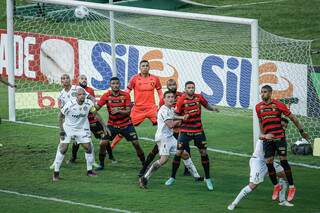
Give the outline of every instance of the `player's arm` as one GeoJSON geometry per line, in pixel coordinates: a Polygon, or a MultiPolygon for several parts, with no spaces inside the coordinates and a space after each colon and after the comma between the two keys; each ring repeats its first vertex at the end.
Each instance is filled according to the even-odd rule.
{"type": "Polygon", "coordinates": [[[102,118],[101,116],[97,111],[96,107],[94,106],[92,106],[90,110],[90,112],[94,114],[95,116],[95,117],[99,123],[103,126],[104,130],[105,133],[109,135],[111,135],[111,133],[109,129],[105,124],[105,123],[102,118]]]}
{"type": "Polygon", "coordinates": [[[16,85],[13,85],[8,82],[4,79],[3,79],[1,75],[0,76],[0,82],[1,82],[6,85],[13,88],[16,88],[16,85]]]}
{"type": "Polygon", "coordinates": [[[60,133],[60,138],[63,140],[66,134],[64,130],[63,125],[65,119],[65,115],[61,112],[59,114],[59,123],[60,131],[59,135],[60,133]]]}
{"type": "Polygon", "coordinates": [[[218,108],[214,106],[209,104],[207,100],[201,95],[199,95],[200,99],[200,102],[202,105],[203,106],[208,110],[211,111],[219,112],[219,109],[218,108]]]}
{"type": "Polygon", "coordinates": [[[307,140],[309,139],[309,136],[307,132],[305,132],[302,126],[298,120],[296,116],[291,113],[289,116],[287,116],[294,124],[299,131],[300,135],[307,140]]]}
{"type": "Polygon", "coordinates": [[[159,99],[160,101],[163,97],[162,86],[159,78],[157,76],[156,83],[155,88],[156,88],[159,99]]]}

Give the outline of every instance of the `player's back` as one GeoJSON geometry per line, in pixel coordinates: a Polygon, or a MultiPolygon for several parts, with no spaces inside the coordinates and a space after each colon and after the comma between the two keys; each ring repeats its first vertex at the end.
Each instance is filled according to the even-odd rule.
{"type": "Polygon", "coordinates": [[[160,141],[161,139],[166,138],[173,136],[173,129],[171,129],[166,125],[165,121],[173,119],[174,115],[174,109],[170,107],[170,108],[165,105],[162,105],[159,110],[157,116],[157,124],[158,122],[155,138],[156,141],[160,141]]]}

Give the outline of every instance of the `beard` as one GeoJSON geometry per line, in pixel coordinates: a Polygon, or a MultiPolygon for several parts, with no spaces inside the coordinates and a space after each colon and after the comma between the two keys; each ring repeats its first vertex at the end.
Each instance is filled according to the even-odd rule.
{"type": "Polygon", "coordinates": [[[79,86],[83,87],[81,88],[86,88],[87,87],[87,83],[81,82],[83,83],[79,83],[79,86]]]}

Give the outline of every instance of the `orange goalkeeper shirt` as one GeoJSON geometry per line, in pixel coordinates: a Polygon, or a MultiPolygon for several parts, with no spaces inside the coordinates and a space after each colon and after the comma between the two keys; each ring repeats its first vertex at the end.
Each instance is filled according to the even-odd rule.
{"type": "MultiPolygon", "coordinates": [[[[139,73],[132,77],[127,88],[130,90],[134,90],[134,101],[135,107],[147,107],[156,105],[155,101],[154,92],[155,89],[159,91],[160,89],[160,94],[162,94],[161,90],[161,86],[160,79],[156,76],[150,74],[146,77],[144,77],[139,73]]],[[[160,99],[163,97],[159,97],[160,99]]]]}

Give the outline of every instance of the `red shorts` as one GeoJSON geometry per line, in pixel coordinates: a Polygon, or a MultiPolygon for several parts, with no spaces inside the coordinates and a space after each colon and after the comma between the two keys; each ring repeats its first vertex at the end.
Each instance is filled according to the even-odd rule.
{"type": "Polygon", "coordinates": [[[138,125],[141,123],[147,118],[151,121],[153,125],[156,125],[157,123],[157,113],[158,109],[156,105],[152,106],[144,107],[139,107],[133,106],[130,114],[133,125],[138,125]]]}

